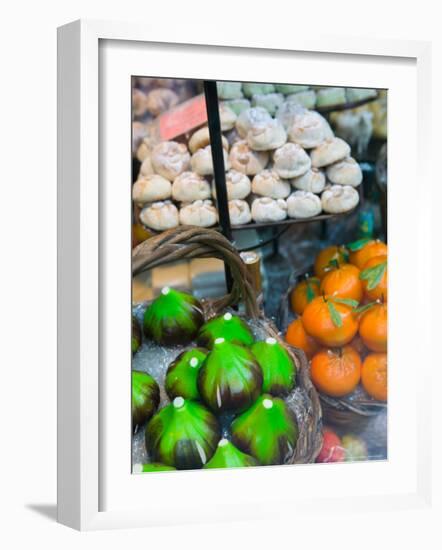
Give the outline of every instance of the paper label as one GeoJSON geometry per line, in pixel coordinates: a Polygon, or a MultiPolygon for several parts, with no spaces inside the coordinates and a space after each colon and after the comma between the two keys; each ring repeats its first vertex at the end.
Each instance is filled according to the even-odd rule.
{"type": "Polygon", "coordinates": [[[160,115],[158,120],[160,136],[160,140],[170,140],[194,129],[204,124],[207,120],[207,114],[204,94],[201,94],[179,105],[173,109],[160,115]]]}

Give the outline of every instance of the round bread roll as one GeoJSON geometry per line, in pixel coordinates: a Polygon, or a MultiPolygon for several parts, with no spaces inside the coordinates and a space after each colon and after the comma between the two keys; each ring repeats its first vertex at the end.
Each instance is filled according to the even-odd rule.
{"type": "Polygon", "coordinates": [[[140,213],[140,220],[146,226],[158,231],[162,231],[177,227],[179,224],[178,209],[169,201],[156,202],[145,207],[140,213]]]}
{"type": "Polygon", "coordinates": [[[179,98],[177,94],[173,90],[165,88],[152,89],[147,95],[146,100],[146,108],[154,117],[168,110],[178,104],[179,98]]]}
{"type": "Polygon", "coordinates": [[[315,193],[320,193],[324,190],[326,183],[326,179],[324,173],[320,169],[312,168],[302,175],[293,179],[291,183],[296,189],[310,192],[315,193]]]}
{"type": "Polygon", "coordinates": [[[285,200],[281,199],[276,200],[268,197],[263,197],[254,199],[251,210],[252,218],[255,222],[273,222],[285,220],[287,216],[287,205],[285,200]]]}
{"type": "Polygon", "coordinates": [[[314,111],[303,111],[294,116],[293,121],[288,130],[289,140],[307,149],[317,147],[324,142],[324,141],[333,137],[333,133],[327,121],[318,113],[314,111]]]}
{"type": "Polygon", "coordinates": [[[174,181],[172,185],[172,197],[175,201],[182,202],[192,202],[198,200],[202,200],[210,198],[211,191],[209,182],[194,172],[186,171],[179,175],[174,181]]]}
{"type": "MultiPolygon", "coordinates": [[[[244,174],[238,171],[234,170],[230,170],[225,174],[228,200],[243,199],[249,195],[251,191],[251,183],[249,178],[244,174]]],[[[212,183],[212,194],[216,199],[216,188],[214,180],[212,183]]]]}
{"type": "Polygon", "coordinates": [[[269,114],[273,116],[284,101],[284,96],[280,93],[270,93],[266,94],[257,94],[253,95],[252,100],[252,105],[262,107],[267,110],[269,114]]]}
{"type": "Polygon", "coordinates": [[[132,197],[134,202],[141,205],[151,202],[164,200],[171,197],[172,187],[170,181],[157,174],[148,175],[136,181],[132,188],[132,197]]]}
{"type": "Polygon", "coordinates": [[[287,179],[296,177],[306,173],[310,169],[311,161],[309,156],[302,147],[294,143],[287,143],[274,151],[273,158],[273,168],[281,178],[285,178],[287,179]]]}
{"type": "Polygon", "coordinates": [[[253,178],[252,185],[252,190],[254,194],[275,199],[282,199],[288,197],[291,189],[289,182],[281,179],[275,170],[264,170],[253,178]]]}
{"type": "Polygon", "coordinates": [[[193,225],[203,227],[210,227],[216,224],[218,219],[217,211],[211,200],[197,200],[189,204],[184,205],[180,210],[179,215],[179,220],[182,225],[193,225]]]}
{"type": "Polygon", "coordinates": [[[237,99],[243,97],[242,87],[242,83],[240,82],[217,81],[217,87],[218,97],[221,99],[237,99]]]}
{"type": "Polygon", "coordinates": [[[274,84],[268,83],[260,83],[244,82],[242,85],[243,94],[247,97],[251,97],[257,94],[269,94],[275,91],[275,87],[274,84]]]}
{"type": "Polygon", "coordinates": [[[137,159],[141,162],[143,162],[147,156],[150,156],[154,147],[158,144],[157,140],[153,137],[149,131],[148,124],[145,127],[145,134],[140,143],[137,149],[136,154],[137,159]]]}
{"type": "Polygon", "coordinates": [[[302,113],[306,113],[306,109],[301,105],[295,102],[285,101],[278,109],[276,115],[277,120],[279,120],[287,132],[290,129],[294,122],[296,116],[302,113]]]}
{"type": "Polygon", "coordinates": [[[281,123],[276,119],[272,119],[266,123],[252,127],[247,134],[247,143],[252,149],[260,151],[276,149],[284,144],[287,140],[287,135],[285,130],[281,123]]]}
{"type": "Polygon", "coordinates": [[[160,143],[153,148],[151,157],[152,159],[152,165],[155,171],[155,172],[172,181],[181,173],[189,169],[190,155],[185,145],[172,141],[166,141],[160,143]]]}
{"type": "MultiPolygon", "coordinates": [[[[202,176],[213,175],[213,167],[211,147],[212,146],[208,145],[207,146],[197,150],[191,157],[191,166],[193,171],[202,176]]],[[[224,164],[225,170],[228,170],[230,167],[229,161],[226,150],[223,148],[224,164]]]]}
{"type": "Polygon", "coordinates": [[[242,140],[233,144],[229,156],[230,166],[237,171],[245,174],[251,176],[255,175],[263,170],[267,165],[269,158],[269,153],[262,151],[260,152],[254,151],[249,147],[246,141],[242,140]]]}
{"type": "Polygon", "coordinates": [[[310,218],[316,216],[320,213],[322,208],[321,203],[321,199],[316,195],[308,191],[299,190],[294,192],[288,197],[287,201],[288,215],[292,218],[310,218]]]}
{"type": "Polygon", "coordinates": [[[344,185],[349,185],[353,187],[356,187],[361,184],[363,178],[362,171],[356,160],[351,157],[349,157],[327,167],[326,172],[328,180],[333,184],[344,185]]]}
{"type": "Polygon", "coordinates": [[[140,90],[135,87],[132,91],[132,112],[135,117],[143,117],[147,110],[146,102],[147,100],[146,94],[145,94],[140,90]]]}
{"type": "Polygon", "coordinates": [[[221,131],[226,131],[230,130],[235,127],[236,119],[237,121],[237,116],[233,110],[227,105],[223,103],[219,103],[219,113],[220,119],[221,131]]]}
{"type": "Polygon", "coordinates": [[[132,154],[136,154],[137,150],[141,143],[143,138],[146,136],[147,130],[145,124],[139,121],[133,121],[132,126],[132,154]]]}
{"type": "MultiPolygon", "coordinates": [[[[188,143],[189,150],[193,154],[199,149],[203,148],[210,144],[210,135],[208,127],[203,127],[196,131],[191,137],[188,143]]],[[[229,149],[229,144],[227,139],[222,135],[222,141],[223,147],[227,152],[229,149]]]]}
{"type": "Polygon", "coordinates": [[[318,168],[330,165],[350,156],[350,146],[345,141],[340,138],[335,137],[326,141],[311,151],[311,158],[312,166],[318,168]]]}
{"type": "Polygon", "coordinates": [[[325,189],[321,196],[322,209],[327,213],[336,214],[349,211],[357,205],[359,201],[359,194],[353,187],[349,186],[334,185],[325,189]]]}
{"type": "Polygon", "coordinates": [[[239,199],[235,199],[228,202],[230,221],[232,226],[246,224],[250,222],[252,218],[250,208],[247,202],[239,199]]]}
{"type": "Polygon", "coordinates": [[[241,112],[239,116],[237,117],[236,126],[238,133],[242,138],[246,138],[249,130],[258,125],[271,121],[272,119],[270,115],[267,110],[261,107],[252,107],[241,112]]]}
{"type": "Polygon", "coordinates": [[[231,108],[237,116],[243,111],[251,107],[250,102],[248,99],[241,98],[243,99],[235,99],[227,100],[224,102],[227,106],[231,108]]]}
{"type": "Polygon", "coordinates": [[[138,177],[139,178],[147,176],[154,174],[154,171],[151,160],[151,156],[148,154],[144,159],[141,164],[138,177]]]}

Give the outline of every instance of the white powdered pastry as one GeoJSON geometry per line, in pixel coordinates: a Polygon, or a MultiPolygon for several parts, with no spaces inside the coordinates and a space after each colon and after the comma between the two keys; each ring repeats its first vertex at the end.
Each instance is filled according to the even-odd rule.
{"type": "MultiPolygon", "coordinates": [[[[203,127],[198,130],[193,134],[189,140],[188,145],[189,149],[192,154],[196,152],[199,149],[205,147],[210,144],[210,136],[208,127],[203,127]]],[[[223,148],[228,151],[229,147],[229,144],[225,136],[222,136],[222,142],[223,148]]]]}
{"type": "Polygon", "coordinates": [[[214,225],[217,223],[218,217],[217,211],[211,200],[197,200],[189,204],[184,205],[180,210],[179,215],[179,220],[182,225],[193,225],[203,227],[209,227],[214,225]]]}
{"type": "Polygon", "coordinates": [[[291,194],[287,199],[288,215],[292,218],[308,218],[316,216],[322,211],[321,200],[318,196],[311,192],[300,190],[291,194]]]}
{"type": "Polygon", "coordinates": [[[299,145],[304,148],[310,149],[318,146],[326,140],[333,137],[333,133],[327,121],[318,113],[314,111],[304,111],[295,115],[292,123],[288,130],[289,140],[299,145]]]}
{"type": "Polygon", "coordinates": [[[232,226],[237,225],[241,225],[249,223],[252,220],[250,208],[247,202],[239,199],[235,199],[228,202],[230,221],[232,226]]]}
{"type": "Polygon", "coordinates": [[[327,107],[344,104],[346,103],[346,97],[344,88],[337,88],[330,87],[326,88],[322,88],[317,91],[317,107],[327,107]]]}
{"type": "Polygon", "coordinates": [[[179,98],[177,94],[172,90],[165,88],[152,89],[147,95],[146,102],[146,108],[152,115],[156,116],[168,110],[173,107],[179,103],[179,98]]]}
{"type": "Polygon", "coordinates": [[[199,175],[194,172],[186,171],[175,178],[172,187],[172,197],[175,201],[182,202],[192,202],[198,200],[202,200],[210,198],[211,192],[209,182],[199,175]]]}
{"type": "Polygon", "coordinates": [[[344,185],[349,185],[353,187],[356,187],[361,184],[363,178],[362,171],[359,164],[351,156],[327,167],[326,172],[328,180],[333,184],[344,185]]]}
{"type": "Polygon", "coordinates": [[[179,223],[178,211],[175,205],[168,201],[156,202],[144,208],[140,213],[140,219],[143,224],[157,231],[162,231],[177,227],[179,223]]]}
{"type": "Polygon", "coordinates": [[[240,99],[233,99],[224,101],[224,105],[225,104],[232,109],[237,116],[243,111],[251,107],[249,99],[242,98],[240,99]]]}
{"type": "Polygon", "coordinates": [[[294,122],[296,116],[306,112],[306,109],[302,105],[286,100],[277,110],[276,117],[281,123],[287,132],[290,129],[294,122]]]}
{"type": "Polygon", "coordinates": [[[154,170],[152,165],[150,153],[144,159],[140,167],[138,178],[151,175],[154,174],[154,170]]]}
{"type": "Polygon", "coordinates": [[[359,194],[353,187],[349,186],[334,185],[325,189],[321,196],[322,209],[328,213],[335,214],[345,212],[354,208],[359,203],[359,194]]]}
{"type": "Polygon", "coordinates": [[[134,202],[141,205],[145,204],[149,202],[160,201],[171,197],[172,187],[170,181],[156,174],[148,175],[137,180],[132,187],[132,197],[134,202]]]}
{"type": "Polygon", "coordinates": [[[270,93],[266,94],[254,94],[252,98],[252,105],[255,107],[262,107],[267,110],[269,114],[273,116],[284,101],[284,96],[280,93],[270,93]]]}
{"type": "Polygon", "coordinates": [[[141,143],[147,132],[146,125],[139,121],[132,121],[132,154],[136,154],[137,150],[141,143]]]}
{"type": "MultiPolygon", "coordinates": [[[[191,167],[193,171],[202,176],[206,176],[213,175],[213,167],[211,147],[212,146],[208,145],[207,146],[197,150],[191,157],[191,167]]],[[[224,164],[225,170],[229,170],[230,165],[226,150],[223,148],[224,164]]]]}
{"type": "Polygon", "coordinates": [[[276,119],[272,119],[269,121],[252,127],[247,134],[247,143],[252,149],[260,151],[275,149],[282,146],[287,140],[287,134],[281,123],[276,119]]]}
{"type": "Polygon", "coordinates": [[[152,160],[152,165],[155,171],[155,172],[172,181],[181,173],[189,169],[190,157],[187,147],[183,144],[172,141],[166,141],[160,143],[153,148],[151,156],[152,160]]]}
{"type": "Polygon", "coordinates": [[[252,107],[241,112],[237,119],[236,124],[236,128],[239,134],[242,138],[246,137],[250,129],[256,126],[272,120],[270,115],[267,110],[261,107],[252,107]]]}
{"type": "Polygon", "coordinates": [[[221,127],[221,131],[226,131],[230,130],[235,127],[236,119],[237,121],[237,116],[233,110],[230,107],[223,103],[219,103],[219,107],[220,123],[221,127]]]}
{"type": "Polygon", "coordinates": [[[324,173],[320,169],[312,168],[305,173],[301,176],[294,178],[291,183],[296,189],[310,192],[315,193],[320,193],[324,190],[326,183],[326,179],[324,173]]]}
{"type": "MultiPolygon", "coordinates": [[[[250,194],[251,190],[251,183],[249,178],[244,174],[238,171],[234,170],[229,170],[225,175],[228,200],[240,199],[244,199],[250,194]]],[[[212,185],[212,194],[216,199],[216,190],[215,183],[213,180],[212,185]]]]}
{"type": "Polygon", "coordinates": [[[287,204],[285,200],[281,199],[276,200],[268,197],[254,198],[251,209],[252,219],[257,222],[273,222],[285,220],[287,216],[287,204]]]}
{"type": "Polygon", "coordinates": [[[288,197],[291,190],[290,183],[280,178],[278,174],[275,170],[264,170],[253,178],[252,185],[252,190],[254,194],[275,199],[282,199],[288,197]]]}
{"type": "Polygon", "coordinates": [[[335,137],[326,141],[311,151],[311,158],[312,166],[316,168],[324,167],[342,160],[350,155],[351,151],[350,146],[345,141],[340,138],[335,137]]]}
{"type": "Polygon", "coordinates": [[[229,155],[229,159],[232,169],[250,176],[253,176],[262,171],[267,165],[269,158],[269,154],[264,151],[253,151],[248,145],[246,141],[242,140],[233,144],[229,155]]]}
{"type": "Polygon", "coordinates": [[[152,130],[151,126],[148,124],[144,126],[144,135],[137,149],[136,154],[137,159],[141,162],[143,162],[147,155],[151,155],[153,149],[158,143],[156,137],[153,137],[152,130]]]}
{"type": "Polygon", "coordinates": [[[282,178],[290,179],[306,173],[310,169],[311,161],[309,156],[302,147],[294,143],[287,143],[274,151],[273,158],[273,168],[278,174],[282,178]]]}
{"type": "Polygon", "coordinates": [[[316,104],[316,92],[313,90],[307,90],[296,93],[292,94],[286,97],[286,101],[300,105],[308,109],[313,109],[316,104]]]}

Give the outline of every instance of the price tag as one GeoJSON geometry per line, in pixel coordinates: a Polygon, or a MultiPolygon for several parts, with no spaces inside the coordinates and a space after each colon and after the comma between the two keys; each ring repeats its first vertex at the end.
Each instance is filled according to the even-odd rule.
{"type": "Polygon", "coordinates": [[[204,95],[201,94],[179,105],[173,109],[162,114],[158,119],[159,131],[161,140],[170,140],[192,130],[202,125],[207,122],[207,115],[204,95]]]}

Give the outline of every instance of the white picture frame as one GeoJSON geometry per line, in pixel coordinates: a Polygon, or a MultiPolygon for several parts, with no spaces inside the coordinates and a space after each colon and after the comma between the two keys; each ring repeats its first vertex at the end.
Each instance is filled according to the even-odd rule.
{"type": "MultiPolygon", "coordinates": [[[[285,81],[276,77],[283,68],[277,59],[295,60],[306,81],[315,64],[323,64],[320,84],[385,86],[381,83],[389,81],[389,175],[410,191],[419,161],[421,179],[428,169],[429,101],[427,83],[430,72],[430,48],[429,43],[341,37],[281,36],[278,41],[264,46],[257,40],[190,44],[185,34],[170,36],[162,28],[146,31],[143,25],[96,21],[79,21],[60,27],[58,34],[58,481],[58,521],[80,530],[270,517],[284,513],[273,505],[284,501],[286,510],[316,511],[331,506],[342,512],[358,506],[361,511],[428,507],[431,500],[430,437],[429,425],[430,403],[424,390],[430,376],[430,363],[423,364],[420,378],[410,384],[411,363],[423,349],[412,344],[406,355],[395,343],[410,334],[398,311],[390,315],[389,357],[393,366],[389,375],[393,391],[389,400],[389,459],[387,463],[257,468],[249,471],[207,472],[186,472],[130,476],[129,462],[130,413],[129,404],[130,371],[129,334],[118,343],[112,336],[130,326],[130,235],[129,215],[120,210],[129,192],[117,182],[128,175],[130,125],[125,112],[115,112],[104,145],[100,130],[110,105],[120,105],[126,84],[118,85],[123,75],[138,74],[140,65],[148,76],[285,81]],[[394,124],[409,106],[408,142],[394,124]],[[397,427],[399,416],[408,421],[411,433],[408,443],[397,427]],[[165,497],[173,491],[188,495],[185,507],[165,497]],[[206,507],[204,499],[209,489],[217,496],[216,507],[206,507]],[[110,398],[115,407],[112,433],[107,424],[110,398]],[[140,505],[142,493],[155,495],[155,505],[140,505]],[[122,288],[121,295],[110,308],[109,295],[116,288],[122,288]],[[400,149],[407,159],[407,169],[395,162],[400,149]],[[296,494],[286,492],[287,483],[296,483],[296,494]],[[228,501],[232,485],[236,487],[235,502],[228,501]],[[410,451],[407,457],[398,455],[406,443],[410,451]],[[199,56],[198,66],[190,63],[192,56],[199,56]],[[333,77],[325,68],[334,62],[333,77]],[[99,95],[105,85],[106,101],[99,95]],[[312,484],[312,467],[318,484],[312,484]],[[121,372],[112,363],[119,359],[121,372]],[[402,363],[401,374],[393,365],[402,363]],[[258,63],[263,75],[257,78],[258,63]],[[227,58],[233,66],[226,70],[227,58]],[[393,384],[402,376],[404,383],[393,384]]],[[[408,205],[413,207],[412,194],[399,197],[394,186],[389,189],[390,304],[395,304],[410,281],[419,281],[419,289],[431,287],[430,250],[431,237],[430,226],[431,185],[420,188],[421,201],[414,211],[415,237],[404,226],[408,205]],[[413,245],[419,237],[420,264],[403,276],[404,244],[403,233],[413,245]],[[401,209],[393,210],[400,200],[401,209]]],[[[424,319],[419,329],[428,344],[433,329],[424,319]]],[[[430,309],[429,297],[419,290],[419,306],[430,309]]],[[[128,90],[126,109],[131,109],[128,90]]]]}

